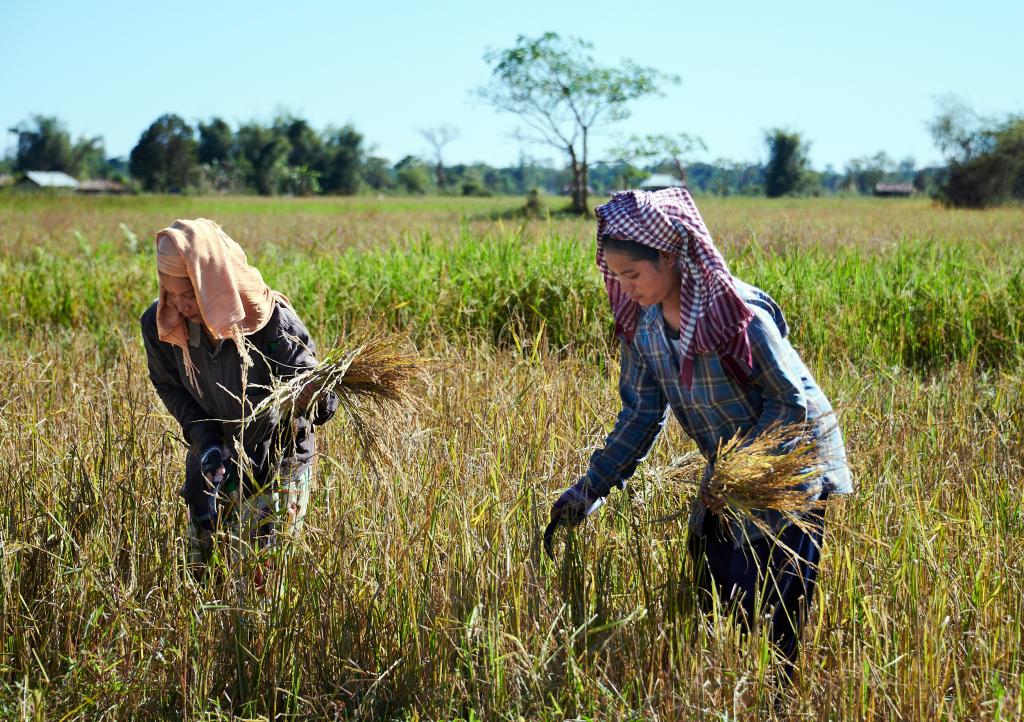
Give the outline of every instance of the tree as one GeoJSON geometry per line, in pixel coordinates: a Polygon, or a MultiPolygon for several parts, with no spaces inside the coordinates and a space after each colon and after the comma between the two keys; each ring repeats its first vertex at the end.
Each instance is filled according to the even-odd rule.
{"type": "Polygon", "coordinates": [[[289,149],[286,159],[286,168],[282,171],[280,189],[288,193],[301,196],[306,196],[321,193],[320,179],[324,168],[324,142],[319,133],[311,127],[307,121],[289,114],[281,114],[275,119],[272,130],[274,134],[286,142],[289,149]]]}
{"type": "Polygon", "coordinates": [[[946,168],[940,167],[926,167],[917,170],[913,178],[913,183],[914,187],[918,192],[935,197],[940,197],[940,184],[944,181],[946,168]]]}
{"type": "Polygon", "coordinates": [[[390,190],[394,184],[388,161],[386,159],[376,156],[372,156],[367,158],[364,164],[364,180],[370,188],[376,191],[390,190]]]}
{"type": "Polygon", "coordinates": [[[699,150],[706,151],[707,147],[701,138],[684,133],[672,134],[658,134],[643,136],[634,135],[611,152],[614,157],[623,162],[630,163],[640,160],[666,160],[671,163],[677,178],[685,185],[687,181],[686,157],[699,150]]]}
{"type": "Polygon", "coordinates": [[[245,192],[247,185],[247,180],[244,176],[246,169],[237,167],[233,157],[235,138],[230,126],[221,118],[214,117],[208,122],[197,123],[198,137],[197,155],[200,165],[199,176],[195,186],[202,192],[245,192]]]}
{"type": "Polygon", "coordinates": [[[634,187],[650,175],[649,171],[634,165],[636,157],[632,149],[624,146],[612,149],[610,153],[611,160],[594,162],[589,168],[588,175],[591,187],[599,192],[606,191],[620,190],[634,187]]]}
{"type": "Polygon", "coordinates": [[[435,166],[435,178],[438,189],[443,191],[447,184],[442,154],[444,147],[457,138],[459,133],[457,128],[445,125],[434,128],[419,129],[419,133],[429,144],[434,152],[435,166]]]}
{"type": "Polygon", "coordinates": [[[662,82],[678,83],[678,78],[624,59],[617,67],[600,67],[590,54],[591,44],[576,38],[562,39],[558,34],[549,32],[535,39],[520,35],[514,47],[504,50],[489,50],[484,57],[492,67],[492,83],[477,90],[478,96],[498,110],[515,114],[529,129],[521,138],[554,146],[567,154],[571,170],[572,210],[579,213],[588,213],[587,196],[590,134],[599,126],[629,117],[629,102],[642,97],[661,94],[658,86],[662,82]]]}
{"type": "Polygon", "coordinates": [[[113,169],[105,158],[105,150],[102,138],[98,137],[90,138],[83,137],[76,142],[72,152],[73,158],[71,175],[88,178],[108,178],[113,169]]]}
{"type": "Polygon", "coordinates": [[[321,179],[321,185],[325,193],[334,193],[344,195],[351,195],[358,192],[362,178],[362,171],[364,160],[363,136],[350,124],[340,128],[332,128],[327,130],[321,179]]]}
{"type": "Polygon", "coordinates": [[[165,114],[152,123],[143,133],[130,155],[130,171],[146,191],[156,192],[181,191],[192,186],[197,177],[198,163],[197,144],[192,127],[176,114],[165,114]]]}
{"type": "Polygon", "coordinates": [[[728,196],[740,189],[740,179],[743,175],[745,168],[744,164],[724,158],[719,158],[708,168],[707,189],[720,196],[728,196]]]}
{"type": "Polygon", "coordinates": [[[37,115],[8,130],[17,135],[17,146],[13,169],[22,172],[31,170],[62,171],[73,176],[80,176],[84,170],[90,175],[101,175],[103,171],[103,143],[100,137],[89,138],[81,137],[76,143],[72,143],[68,131],[56,117],[37,115]]]}
{"type": "Polygon", "coordinates": [[[928,126],[934,142],[950,162],[965,162],[981,152],[977,147],[983,142],[983,127],[992,123],[981,118],[962,100],[950,94],[937,100],[939,108],[936,116],[928,126]]]}
{"type": "Polygon", "coordinates": [[[463,196],[469,196],[486,197],[492,195],[489,185],[482,170],[477,166],[471,166],[463,176],[461,187],[461,192],[463,196]]]}
{"type": "Polygon", "coordinates": [[[825,169],[820,175],[820,184],[823,191],[830,194],[836,194],[844,185],[844,175],[837,172],[832,164],[828,164],[825,169]]]}
{"type": "Polygon", "coordinates": [[[1024,116],[1008,116],[1004,119],[979,117],[962,101],[951,97],[940,100],[940,112],[930,125],[930,130],[937,145],[947,158],[947,166],[938,185],[937,196],[949,206],[981,208],[999,203],[1011,197],[1024,198],[1024,116]]]}
{"type": "Polygon", "coordinates": [[[765,192],[768,197],[777,197],[796,194],[802,190],[805,172],[808,165],[806,156],[808,147],[799,134],[776,128],[765,133],[765,139],[769,152],[769,158],[765,171],[765,192]]]}
{"type": "Polygon", "coordinates": [[[279,181],[279,187],[283,192],[298,196],[309,196],[319,194],[321,190],[318,171],[311,169],[306,165],[299,166],[287,166],[283,169],[279,181]]]}
{"type": "Polygon", "coordinates": [[[420,195],[426,193],[430,183],[430,176],[425,163],[415,156],[408,155],[395,164],[396,179],[400,188],[410,194],[420,195]]]}
{"type": "Polygon", "coordinates": [[[962,161],[953,160],[949,163],[939,190],[939,197],[949,205],[960,207],[982,208],[998,204],[1010,198],[1024,199],[1024,117],[1011,117],[981,131],[981,138],[976,147],[982,150],[962,161]]]}
{"type": "Polygon", "coordinates": [[[283,115],[276,119],[274,125],[274,132],[288,141],[290,149],[287,159],[287,165],[293,167],[305,167],[321,171],[324,160],[324,143],[320,135],[303,119],[288,115],[283,115]]]}
{"type": "Polygon", "coordinates": [[[888,180],[895,173],[897,166],[884,151],[880,151],[873,156],[853,159],[847,164],[844,184],[847,188],[851,188],[862,194],[872,194],[878,183],[888,180]]]}
{"type": "Polygon", "coordinates": [[[229,126],[224,120],[214,117],[207,123],[199,122],[198,127],[199,140],[198,145],[198,156],[199,162],[205,165],[213,166],[226,163],[230,157],[233,141],[233,135],[229,126]]]}
{"type": "Polygon", "coordinates": [[[273,129],[256,122],[251,122],[240,127],[236,135],[234,153],[237,162],[243,170],[248,185],[262,195],[271,195],[280,191],[286,174],[287,166],[286,162],[290,149],[287,139],[275,133],[273,129]]]}
{"type": "Polygon", "coordinates": [[[916,160],[911,156],[907,156],[897,164],[895,171],[895,177],[901,182],[912,182],[916,175],[916,160]]]}
{"type": "Polygon", "coordinates": [[[15,158],[15,169],[23,172],[31,170],[56,171],[71,172],[72,158],[70,135],[57,118],[39,115],[34,115],[30,121],[23,122],[8,131],[17,135],[17,148],[15,158]]]}

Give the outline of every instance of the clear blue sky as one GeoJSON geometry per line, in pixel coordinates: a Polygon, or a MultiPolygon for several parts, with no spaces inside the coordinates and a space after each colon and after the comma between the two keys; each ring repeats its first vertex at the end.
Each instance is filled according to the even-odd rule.
{"type": "MultiPolygon", "coordinates": [[[[379,154],[395,161],[407,153],[425,154],[428,148],[416,129],[450,123],[461,136],[447,148],[448,162],[514,163],[522,151],[535,157],[558,157],[551,148],[521,145],[510,137],[517,123],[472,99],[469,91],[489,79],[483,51],[512,45],[518,34],[536,35],[551,30],[593,41],[598,60],[611,64],[624,57],[682,76],[682,85],[668,88],[666,97],[637,103],[631,118],[606,130],[595,142],[595,160],[618,134],[686,131],[703,137],[709,149],[704,159],[758,160],[763,157],[762,130],[778,125],[800,131],[811,141],[811,160],[819,168],[883,150],[897,160],[911,155],[921,164],[939,159],[924,124],[934,113],[936,95],[957,93],[982,113],[1024,112],[1023,0],[809,2],[563,2],[524,0],[505,2],[200,2],[61,2],[42,0],[0,0],[0,127],[6,129],[36,113],[58,115],[75,135],[103,135],[109,155],[127,155],[145,127],[163,112],[176,112],[191,121],[220,115],[232,124],[253,119],[269,121],[280,108],[305,117],[316,127],[353,122],[379,154]]],[[[14,135],[3,134],[0,151],[13,149],[14,135]]]]}

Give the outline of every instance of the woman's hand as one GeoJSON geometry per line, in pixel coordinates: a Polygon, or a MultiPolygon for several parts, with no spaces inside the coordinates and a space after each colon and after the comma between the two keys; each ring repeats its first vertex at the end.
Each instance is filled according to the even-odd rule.
{"type": "Polygon", "coordinates": [[[584,477],[575,484],[564,491],[552,506],[550,516],[550,520],[543,534],[543,543],[545,551],[550,559],[554,560],[553,543],[554,534],[559,526],[574,527],[604,504],[605,498],[598,496],[590,488],[584,477]]]}
{"type": "Polygon", "coordinates": [[[207,445],[202,451],[200,455],[200,464],[202,472],[204,476],[210,484],[215,486],[222,481],[226,473],[225,463],[227,458],[220,444],[215,442],[207,445]]]}
{"type": "Polygon", "coordinates": [[[308,416],[310,406],[319,389],[316,381],[309,381],[302,389],[294,399],[291,405],[290,410],[286,405],[287,415],[293,418],[308,416]]]}
{"type": "Polygon", "coordinates": [[[709,461],[705,468],[700,486],[699,493],[700,500],[708,510],[716,514],[726,507],[726,502],[722,497],[712,493],[710,488],[714,473],[714,461],[709,461]]]}
{"type": "Polygon", "coordinates": [[[211,442],[204,447],[199,456],[201,472],[206,482],[206,487],[204,491],[206,504],[205,513],[201,517],[200,527],[208,531],[213,530],[216,526],[218,514],[218,498],[221,487],[227,475],[227,464],[231,455],[229,449],[216,442],[211,442]]]}
{"type": "Polygon", "coordinates": [[[577,483],[565,490],[551,507],[551,522],[570,527],[574,527],[603,505],[604,498],[596,495],[590,488],[585,479],[580,479],[577,483]]]}

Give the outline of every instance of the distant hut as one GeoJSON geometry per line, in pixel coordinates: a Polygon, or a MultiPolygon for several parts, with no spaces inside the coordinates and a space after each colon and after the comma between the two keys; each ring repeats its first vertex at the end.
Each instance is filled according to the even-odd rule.
{"type": "Polygon", "coordinates": [[[25,176],[18,184],[18,188],[29,190],[65,190],[72,191],[78,188],[79,184],[77,180],[62,171],[26,171],[25,176]]]}
{"type": "Polygon", "coordinates": [[[128,188],[123,184],[117,181],[108,179],[89,179],[79,182],[77,189],[77,193],[82,194],[94,195],[99,194],[124,194],[128,192],[128,188]]]}
{"type": "Polygon", "coordinates": [[[674,176],[666,173],[655,173],[650,176],[639,184],[639,188],[646,191],[655,191],[670,188],[686,188],[685,184],[674,176]]]}
{"type": "Polygon", "coordinates": [[[914,194],[915,189],[912,183],[886,183],[880,182],[875,185],[873,194],[877,197],[909,197],[914,194]]]}

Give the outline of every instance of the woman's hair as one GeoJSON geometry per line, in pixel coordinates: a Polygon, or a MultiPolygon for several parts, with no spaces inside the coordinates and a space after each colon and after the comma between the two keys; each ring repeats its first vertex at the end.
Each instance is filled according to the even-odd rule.
{"type": "Polygon", "coordinates": [[[659,259],[659,251],[656,249],[631,240],[618,239],[608,235],[604,235],[601,239],[603,249],[605,253],[611,252],[624,254],[634,261],[640,261],[657,262],[659,259]]]}

